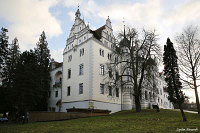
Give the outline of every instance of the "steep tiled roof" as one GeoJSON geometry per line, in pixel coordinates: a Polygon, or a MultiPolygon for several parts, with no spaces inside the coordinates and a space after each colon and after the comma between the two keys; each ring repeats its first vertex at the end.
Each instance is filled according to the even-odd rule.
{"type": "Polygon", "coordinates": [[[103,26],[94,31],[90,30],[90,34],[91,32],[95,38],[99,40],[102,38],[102,32],[104,28],[105,30],[105,25],[103,25],[103,26]]]}

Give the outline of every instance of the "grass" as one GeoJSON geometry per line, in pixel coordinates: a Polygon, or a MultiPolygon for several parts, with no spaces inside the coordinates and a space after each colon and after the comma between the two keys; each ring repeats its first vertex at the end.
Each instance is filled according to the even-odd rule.
{"type": "Polygon", "coordinates": [[[161,110],[161,112],[157,113],[153,110],[144,110],[138,114],[134,111],[124,111],[120,112],[107,116],[84,118],[62,121],[42,122],[38,122],[21,125],[12,125],[6,124],[0,125],[0,133],[30,133],[28,132],[35,133],[68,133],[73,132],[75,133],[80,132],[84,133],[93,132],[97,133],[106,132],[108,133],[113,132],[129,132],[138,133],[142,132],[155,133],[165,133],[169,132],[170,133],[177,132],[177,129],[186,130],[195,129],[199,130],[195,132],[200,132],[200,117],[198,114],[186,113],[188,121],[186,122],[182,122],[182,118],[180,112],[176,111],[168,110],[161,110]]]}

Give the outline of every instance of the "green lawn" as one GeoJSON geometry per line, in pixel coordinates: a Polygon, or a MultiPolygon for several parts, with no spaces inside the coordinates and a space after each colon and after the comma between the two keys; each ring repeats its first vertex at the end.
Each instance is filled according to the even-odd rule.
{"type": "Polygon", "coordinates": [[[134,132],[138,133],[142,132],[155,133],[164,133],[171,132],[169,133],[177,132],[176,129],[185,130],[199,129],[195,132],[200,132],[200,116],[197,114],[186,113],[188,121],[186,122],[182,122],[181,114],[177,111],[165,110],[161,110],[161,112],[157,113],[153,110],[144,110],[138,114],[134,111],[124,111],[120,112],[107,116],[84,118],[62,121],[44,122],[40,122],[32,123],[21,125],[0,125],[0,133],[4,132],[19,133],[57,133],[80,132],[85,133],[89,132],[93,132],[97,133],[102,132],[134,132]]]}

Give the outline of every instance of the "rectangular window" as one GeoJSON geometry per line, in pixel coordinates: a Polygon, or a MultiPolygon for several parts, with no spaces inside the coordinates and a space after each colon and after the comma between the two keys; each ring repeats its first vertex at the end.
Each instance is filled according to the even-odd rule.
{"type": "Polygon", "coordinates": [[[69,55],[68,58],[68,62],[71,62],[72,58],[72,55],[69,55]]]}
{"type": "Polygon", "coordinates": [[[79,94],[83,94],[83,83],[80,83],[79,86],[79,94]]]}
{"type": "Polygon", "coordinates": [[[100,75],[104,75],[104,65],[102,64],[100,64],[100,75]]]}
{"type": "Polygon", "coordinates": [[[72,78],[71,77],[71,69],[68,69],[68,79],[72,78]]]}
{"type": "Polygon", "coordinates": [[[119,88],[116,88],[116,97],[119,97],[119,88]]]}
{"type": "Polygon", "coordinates": [[[112,96],[112,88],[113,87],[109,86],[108,87],[109,91],[108,89],[109,93],[109,96],[112,96]]]}
{"type": "Polygon", "coordinates": [[[80,56],[83,56],[84,54],[84,48],[80,49],[80,56]]]}
{"type": "Polygon", "coordinates": [[[108,53],[108,59],[111,60],[112,56],[112,54],[108,53]]]}
{"type": "Polygon", "coordinates": [[[112,69],[109,69],[108,73],[110,78],[112,78],[112,69]]]}
{"type": "Polygon", "coordinates": [[[99,52],[100,52],[100,56],[104,57],[104,50],[100,49],[99,52]]]}
{"type": "Polygon", "coordinates": [[[84,66],[85,65],[81,64],[79,66],[79,75],[83,75],[83,70],[84,66]]]}
{"type": "Polygon", "coordinates": [[[67,96],[70,96],[70,86],[68,86],[67,89],[67,96]]]}
{"type": "Polygon", "coordinates": [[[104,87],[105,85],[100,83],[100,94],[104,94],[104,87]]]}
{"type": "Polygon", "coordinates": [[[55,92],[55,97],[58,97],[58,91],[55,92]]]}

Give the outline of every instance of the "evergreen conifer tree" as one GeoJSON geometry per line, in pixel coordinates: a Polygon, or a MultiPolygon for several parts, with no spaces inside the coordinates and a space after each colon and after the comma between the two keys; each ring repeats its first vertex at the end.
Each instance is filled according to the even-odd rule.
{"type": "Polygon", "coordinates": [[[17,109],[21,114],[21,115],[25,115],[27,111],[32,110],[36,110],[35,107],[37,105],[37,101],[40,96],[40,94],[37,89],[38,89],[37,82],[38,82],[37,75],[38,70],[37,69],[37,61],[35,53],[31,50],[30,51],[26,51],[21,54],[18,62],[17,63],[14,77],[13,88],[13,92],[16,92],[12,95],[13,107],[14,105],[17,109]]]}
{"type": "Polygon", "coordinates": [[[165,80],[167,83],[167,90],[169,94],[169,95],[168,99],[173,103],[178,105],[182,115],[183,121],[187,121],[186,117],[183,111],[182,104],[184,102],[185,96],[181,90],[182,88],[182,82],[181,84],[180,79],[179,70],[177,62],[178,56],[177,58],[176,52],[173,46],[173,44],[168,37],[167,42],[167,43],[164,47],[163,62],[164,60],[164,70],[165,80]]]}
{"type": "Polygon", "coordinates": [[[6,96],[8,95],[8,91],[6,87],[5,86],[4,79],[5,81],[7,69],[6,63],[8,55],[8,47],[9,43],[8,40],[8,36],[5,34],[9,31],[7,29],[2,27],[0,33],[0,112],[5,114],[8,111],[9,107],[8,101],[6,96]]]}
{"type": "Polygon", "coordinates": [[[37,59],[38,66],[38,70],[39,88],[41,90],[39,90],[42,95],[41,96],[39,100],[38,98],[38,110],[43,110],[41,111],[47,110],[48,90],[49,92],[50,82],[50,76],[49,72],[50,68],[49,69],[50,63],[50,50],[48,48],[48,44],[46,40],[46,36],[44,30],[40,36],[38,43],[36,45],[35,52],[37,59]]]}
{"type": "Polygon", "coordinates": [[[5,76],[3,72],[6,71],[6,62],[8,55],[8,44],[9,44],[8,40],[8,36],[5,34],[9,31],[7,29],[2,27],[1,29],[0,36],[0,79],[2,80],[4,77],[5,76]]]}

